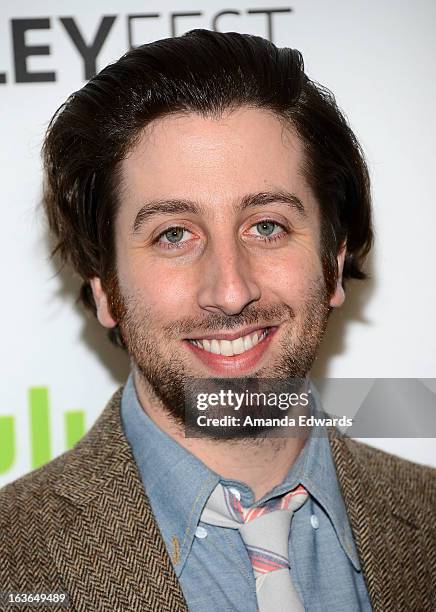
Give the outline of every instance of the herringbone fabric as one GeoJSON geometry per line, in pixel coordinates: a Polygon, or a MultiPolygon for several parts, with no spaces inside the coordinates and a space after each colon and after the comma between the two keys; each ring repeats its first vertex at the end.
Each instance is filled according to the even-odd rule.
{"type": "MultiPolygon", "coordinates": [[[[143,487],[120,421],[120,390],[114,396],[93,427],[75,448],[41,468],[0,490],[0,591],[39,592],[61,591],[69,593],[71,612],[188,612],[185,601],[143,487]]],[[[360,558],[373,609],[377,612],[434,612],[435,606],[436,542],[434,512],[436,505],[436,470],[409,462],[343,437],[334,429],[328,433],[340,484],[360,558]]],[[[35,612],[36,607],[20,606],[11,609],[28,612],[35,612]]]]}
{"type": "Polygon", "coordinates": [[[201,515],[202,522],[238,530],[246,547],[255,577],[256,591],[259,612],[304,612],[303,606],[291,578],[288,549],[289,533],[293,514],[306,502],[309,496],[305,488],[301,485],[278,498],[272,499],[259,506],[247,508],[243,507],[236,493],[230,488],[218,483],[209,498],[201,515]]]}

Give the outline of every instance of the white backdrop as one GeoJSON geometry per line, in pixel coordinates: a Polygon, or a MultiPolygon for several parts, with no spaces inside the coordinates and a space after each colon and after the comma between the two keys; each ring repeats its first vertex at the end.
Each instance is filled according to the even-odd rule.
{"type": "MultiPolygon", "coordinates": [[[[191,0],[179,6],[175,1],[103,0],[84,1],[48,0],[14,2],[3,0],[0,10],[1,197],[2,213],[2,290],[1,309],[2,331],[1,354],[3,379],[0,404],[0,486],[58,454],[95,420],[111,394],[126,377],[127,365],[124,355],[109,345],[102,330],[73,303],[78,282],[54,277],[55,270],[48,259],[47,239],[38,205],[41,187],[40,146],[48,120],[67,95],[84,84],[86,74],[81,44],[89,46],[87,71],[93,69],[93,54],[97,71],[127,51],[130,36],[133,45],[184,32],[195,27],[213,28],[216,15],[225,9],[232,12],[217,18],[216,29],[252,33],[271,38],[276,45],[298,48],[303,54],[308,75],[332,89],[366,152],[372,177],[377,245],[369,263],[373,278],[364,288],[357,283],[349,287],[346,306],[335,313],[315,372],[334,377],[388,377],[435,378],[436,300],[436,257],[434,188],[436,119],[434,109],[436,86],[433,63],[436,56],[436,5],[431,0],[366,2],[362,0],[295,0],[291,3],[252,0],[225,2],[191,0]],[[100,26],[100,40],[92,47],[100,26]]],[[[370,440],[378,446],[420,462],[436,465],[434,439],[370,440]]]]}

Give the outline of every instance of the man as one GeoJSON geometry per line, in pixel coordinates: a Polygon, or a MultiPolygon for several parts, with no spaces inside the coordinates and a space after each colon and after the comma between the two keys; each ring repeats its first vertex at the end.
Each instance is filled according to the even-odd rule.
{"type": "Polygon", "coordinates": [[[306,78],[298,51],[277,48],[259,37],[194,30],[183,37],[160,41],[132,50],[71,96],[51,121],[44,146],[45,208],[56,242],[55,251],[83,278],[81,296],[116,343],[127,348],[133,369],[125,387],[115,394],[90,432],[70,451],[0,492],[0,590],[5,593],[64,593],[64,606],[77,611],[130,610],[256,611],[277,610],[433,610],[435,472],[350,440],[331,427],[328,437],[315,435],[274,437],[274,427],[248,432],[188,436],[184,419],[196,412],[184,396],[191,380],[250,378],[257,381],[307,379],[332,309],[343,305],[345,278],[365,279],[362,265],[372,243],[368,172],[359,145],[329,92],[306,78]]]}

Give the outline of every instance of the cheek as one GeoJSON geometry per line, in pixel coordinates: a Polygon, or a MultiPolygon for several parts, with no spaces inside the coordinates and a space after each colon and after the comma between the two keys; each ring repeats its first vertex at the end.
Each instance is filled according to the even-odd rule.
{"type": "Polygon", "coordinates": [[[170,319],[175,319],[186,314],[187,307],[192,305],[193,298],[191,289],[195,284],[192,271],[185,268],[172,269],[167,267],[158,266],[148,262],[135,263],[127,270],[119,271],[119,281],[123,294],[135,296],[136,303],[141,304],[142,308],[153,314],[153,320],[166,322],[170,319]]]}
{"type": "Polygon", "coordinates": [[[319,257],[313,251],[299,250],[295,249],[284,252],[271,259],[261,261],[258,271],[258,278],[261,284],[263,296],[266,302],[271,300],[272,296],[288,304],[297,307],[305,302],[308,296],[313,290],[313,284],[323,282],[322,267],[319,257]]]}

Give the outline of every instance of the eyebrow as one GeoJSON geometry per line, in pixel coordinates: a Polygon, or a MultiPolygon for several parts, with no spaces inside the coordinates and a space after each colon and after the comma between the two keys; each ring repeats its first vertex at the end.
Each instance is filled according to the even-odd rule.
{"type": "MultiPolygon", "coordinates": [[[[143,205],[138,212],[135,218],[132,228],[132,234],[138,233],[141,228],[155,216],[163,214],[174,214],[189,213],[206,216],[207,212],[206,208],[199,203],[194,201],[181,199],[166,199],[164,200],[153,200],[143,205]]],[[[254,208],[268,205],[274,203],[283,204],[290,208],[302,218],[307,218],[307,213],[300,199],[295,195],[286,191],[282,190],[275,192],[262,192],[246,195],[240,201],[233,205],[233,211],[236,213],[250,208],[254,208]]]]}

